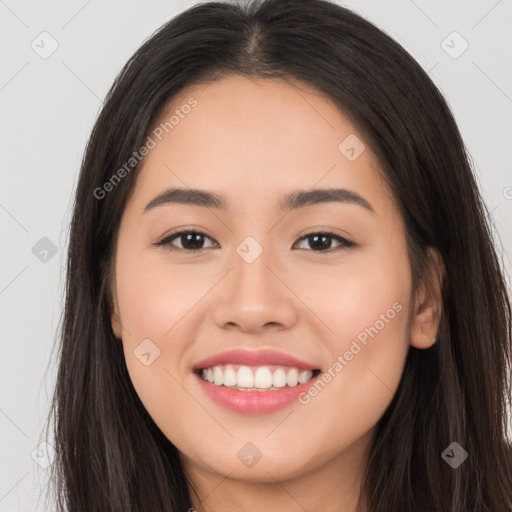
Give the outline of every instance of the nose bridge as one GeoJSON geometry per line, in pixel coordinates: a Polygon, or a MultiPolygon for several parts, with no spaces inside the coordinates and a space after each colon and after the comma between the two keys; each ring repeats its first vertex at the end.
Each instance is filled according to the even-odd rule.
{"type": "MultiPolygon", "coordinates": [[[[233,256],[234,275],[233,279],[235,283],[236,291],[245,293],[248,292],[254,296],[260,292],[273,290],[275,283],[270,282],[276,278],[269,269],[275,261],[275,256],[273,251],[269,244],[269,237],[265,237],[265,244],[261,243],[253,236],[249,235],[242,240],[235,249],[233,256]]],[[[261,240],[264,236],[257,237],[261,240]]]]}
{"type": "Polygon", "coordinates": [[[258,330],[268,324],[290,327],[296,319],[296,313],[292,295],[274,274],[275,268],[279,266],[275,260],[275,252],[265,243],[265,247],[255,237],[247,236],[235,248],[230,264],[233,269],[230,276],[226,281],[221,300],[217,304],[215,310],[215,320],[220,327],[235,324],[245,331],[258,330]]]}

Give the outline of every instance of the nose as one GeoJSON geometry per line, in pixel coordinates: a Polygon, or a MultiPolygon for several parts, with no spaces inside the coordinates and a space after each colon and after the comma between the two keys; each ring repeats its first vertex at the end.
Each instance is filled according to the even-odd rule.
{"type": "Polygon", "coordinates": [[[264,250],[258,258],[250,264],[235,252],[232,259],[232,270],[223,281],[214,310],[214,319],[217,325],[223,329],[238,330],[249,333],[268,332],[268,330],[279,330],[292,328],[298,319],[297,304],[297,299],[293,292],[293,288],[287,281],[287,276],[282,273],[269,251],[264,250]]]}

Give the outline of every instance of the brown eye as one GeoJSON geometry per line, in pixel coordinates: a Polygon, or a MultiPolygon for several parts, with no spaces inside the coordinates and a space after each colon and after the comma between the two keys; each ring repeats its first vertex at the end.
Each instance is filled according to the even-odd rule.
{"type": "Polygon", "coordinates": [[[327,232],[319,232],[317,233],[311,233],[304,236],[298,240],[307,240],[310,246],[314,252],[326,252],[332,248],[331,245],[333,240],[336,240],[338,242],[339,246],[328,252],[333,252],[341,249],[355,246],[356,244],[340,236],[333,233],[327,232]]]}
{"type": "Polygon", "coordinates": [[[198,251],[204,249],[203,245],[206,239],[214,240],[202,232],[189,230],[190,231],[184,231],[178,232],[166,237],[153,245],[159,246],[165,246],[170,248],[170,250],[182,250],[190,252],[198,251]],[[181,244],[181,246],[177,246],[173,243],[177,239],[181,244]]]}

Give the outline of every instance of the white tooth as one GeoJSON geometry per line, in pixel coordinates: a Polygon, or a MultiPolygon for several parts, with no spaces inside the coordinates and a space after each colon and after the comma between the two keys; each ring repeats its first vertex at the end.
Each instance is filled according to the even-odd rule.
{"type": "Polygon", "coordinates": [[[231,366],[227,366],[224,372],[224,383],[223,381],[224,386],[229,386],[227,387],[235,386],[237,385],[237,381],[236,374],[232,367],[231,366]]]}
{"type": "Polygon", "coordinates": [[[202,376],[205,381],[209,380],[208,379],[208,371],[207,369],[203,369],[202,372],[202,376]]]}
{"type": "Polygon", "coordinates": [[[254,378],[254,387],[259,388],[271,388],[273,380],[271,371],[266,367],[261,367],[257,369],[254,378]]]}
{"type": "Polygon", "coordinates": [[[299,376],[298,369],[294,368],[293,368],[288,371],[286,379],[287,381],[288,386],[292,387],[297,385],[299,380],[299,376]]]}
{"type": "Polygon", "coordinates": [[[302,384],[306,382],[312,378],[312,374],[313,374],[312,370],[302,370],[299,374],[299,383],[302,384]]]}
{"type": "Polygon", "coordinates": [[[214,373],[214,384],[218,386],[222,385],[223,383],[223,374],[222,370],[219,366],[215,366],[213,369],[214,373]]]}
{"type": "Polygon", "coordinates": [[[243,387],[250,388],[254,387],[254,375],[250,368],[246,366],[240,366],[237,373],[237,387],[243,387]]]}
{"type": "Polygon", "coordinates": [[[286,378],[286,374],[283,368],[279,368],[274,371],[272,379],[273,385],[274,387],[278,387],[280,388],[285,386],[287,382],[286,378]]]}
{"type": "Polygon", "coordinates": [[[214,381],[214,373],[212,369],[210,367],[207,372],[207,378],[210,383],[213,383],[214,381]]]}

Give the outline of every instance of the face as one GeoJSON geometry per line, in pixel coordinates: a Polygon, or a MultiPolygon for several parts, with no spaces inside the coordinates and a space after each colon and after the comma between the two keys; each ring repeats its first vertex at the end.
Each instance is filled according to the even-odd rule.
{"type": "Polygon", "coordinates": [[[179,449],[190,472],[235,476],[239,480],[262,483],[295,478],[334,464],[347,466],[360,459],[375,426],[387,408],[397,388],[411,340],[412,319],[411,280],[404,228],[395,200],[379,174],[376,161],[367,143],[345,116],[322,94],[280,81],[251,81],[242,77],[231,77],[182,91],[152,127],[150,148],[121,221],[115,259],[114,309],[111,324],[121,342],[132,382],[146,409],[167,438],[179,449]],[[218,201],[193,201],[190,194],[152,200],[172,188],[215,194],[218,201]],[[309,202],[296,200],[286,206],[289,195],[334,188],[342,192],[311,196],[309,202]],[[173,122],[162,128],[174,113],[173,122]]]}

